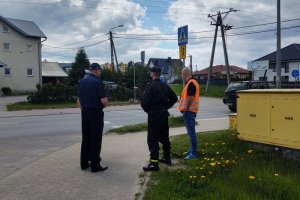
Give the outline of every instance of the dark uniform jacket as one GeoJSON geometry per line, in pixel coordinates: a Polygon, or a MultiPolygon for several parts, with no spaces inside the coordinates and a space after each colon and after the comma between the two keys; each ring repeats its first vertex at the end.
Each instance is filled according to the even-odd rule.
{"type": "Polygon", "coordinates": [[[144,111],[148,113],[150,115],[158,116],[164,114],[170,115],[169,114],[167,110],[173,106],[177,101],[177,96],[174,92],[167,84],[163,82],[162,83],[160,79],[155,79],[147,84],[144,94],[141,101],[141,105],[144,111]]]}

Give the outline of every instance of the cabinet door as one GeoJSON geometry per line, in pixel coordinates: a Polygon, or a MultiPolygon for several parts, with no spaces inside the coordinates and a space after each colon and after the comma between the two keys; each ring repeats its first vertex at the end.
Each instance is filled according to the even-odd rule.
{"type": "Polygon", "coordinates": [[[270,93],[250,93],[238,93],[239,98],[237,100],[237,109],[238,123],[237,132],[239,133],[238,138],[240,139],[264,143],[270,143],[270,93]]]}
{"type": "Polygon", "coordinates": [[[271,142],[271,143],[277,145],[294,148],[300,149],[300,93],[276,93],[271,96],[271,142]]]}

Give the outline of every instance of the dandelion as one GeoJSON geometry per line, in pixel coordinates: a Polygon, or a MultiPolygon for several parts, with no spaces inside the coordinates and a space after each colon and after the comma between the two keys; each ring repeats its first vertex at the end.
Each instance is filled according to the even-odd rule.
{"type": "Polygon", "coordinates": [[[248,177],[248,178],[252,180],[256,179],[256,177],[251,175],[248,177]]]}
{"type": "Polygon", "coordinates": [[[197,170],[199,167],[194,168],[197,170]]]}
{"type": "Polygon", "coordinates": [[[203,170],[203,167],[201,167],[200,170],[203,170]]]}
{"type": "Polygon", "coordinates": [[[211,144],[211,146],[215,146],[215,144],[211,144]]]}
{"type": "Polygon", "coordinates": [[[194,179],[196,179],[196,176],[193,176],[194,179]]]}
{"type": "Polygon", "coordinates": [[[254,150],[248,150],[248,152],[250,155],[253,151],[254,150]]]}
{"type": "Polygon", "coordinates": [[[194,176],[189,176],[190,179],[194,178],[192,177],[194,176]]]}
{"type": "Polygon", "coordinates": [[[218,155],[219,153],[217,150],[216,154],[218,155]]]}
{"type": "Polygon", "coordinates": [[[203,175],[202,174],[201,179],[205,179],[205,176],[203,175]]]}
{"type": "Polygon", "coordinates": [[[220,162],[216,163],[219,165],[222,163],[220,162]]]}
{"type": "Polygon", "coordinates": [[[274,176],[279,176],[279,174],[275,173],[274,176]]]}
{"type": "Polygon", "coordinates": [[[210,163],[211,166],[213,167],[217,164],[214,162],[210,163]]]}
{"type": "Polygon", "coordinates": [[[213,174],[212,170],[211,172],[210,170],[209,174],[213,174]]]}
{"type": "Polygon", "coordinates": [[[211,161],[215,160],[213,159],[215,158],[211,158],[211,161]]]}
{"type": "Polygon", "coordinates": [[[176,172],[180,173],[180,169],[179,171],[176,172]]]}
{"type": "Polygon", "coordinates": [[[228,160],[226,160],[225,163],[227,164],[231,161],[228,160]]]}
{"type": "Polygon", "coordinates": [[[223,142],[222,145],[225,145],[227,143],[223,142]]]}

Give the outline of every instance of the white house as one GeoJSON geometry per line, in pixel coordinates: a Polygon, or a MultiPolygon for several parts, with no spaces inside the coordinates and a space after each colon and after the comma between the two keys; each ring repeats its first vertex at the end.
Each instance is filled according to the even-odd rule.
{"type": "Polygon", "coordinates": [[[3,87],[9,87],[13,90],[22,91],[32,91],[36,90],[36,86],[38,83],[42,83],[42,77],[41,50],[41,43],[47,39],[45,35],[34,22],[16,19],[6,18],[0,16],[0,63],[3,63],[3,67],[0,68],[0,89],[3,87]]]}
{"type": "MultiPolygon", "coordinates": [[[[290,45],[285,47],[281,49],[281,80],[287,82],[293,82],[295,81],[295,77],[293,77],[293,71],[299,71],[300,67],[300,44],[292,44],[290,45]]],[[[269,54],[248,63],[248,70],[251,70],[253,75],[253,80],[263,80],[265,76],[268,82],[269,81],[275,81],[276,79],[277,72],[276,71],[276,51],[274,52],[269,54]]]]}

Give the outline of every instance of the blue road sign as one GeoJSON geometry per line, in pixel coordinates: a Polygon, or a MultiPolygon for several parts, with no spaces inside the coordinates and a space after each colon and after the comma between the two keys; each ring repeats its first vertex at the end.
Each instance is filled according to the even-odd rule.
{"type": "Polygon", "coordinates": [[[292,76],[296,78],[297,77],[299,76],[299,70],[293,70],[292,72],[292,76]]]}
{"type": "Polygon", "coordinates": [[[181,27],[178,28],[178,46],[186,45],[188,42],[188,25],[181,27]]]}

